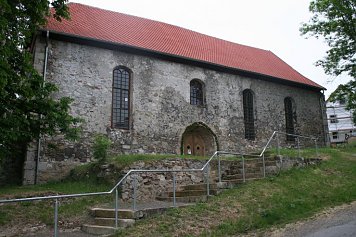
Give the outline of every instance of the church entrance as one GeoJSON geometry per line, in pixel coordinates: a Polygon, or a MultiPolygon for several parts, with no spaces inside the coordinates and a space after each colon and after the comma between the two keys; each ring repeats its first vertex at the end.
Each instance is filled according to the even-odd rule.
{"type": "Polygon", "coordinates": [[[184,155],[201,156],[209,156],[213,154],[217,150],[217,146],[216,137],[210,129],[209,127],[202,123],[194,123],[186,128],[185,132],[183,133],[182,140],[182,152],[184,155]]]}
{"type": "Polygon", "coordinates": [[[201,156],[205,156],[205,146],[204,141],[199,134],[190,134],[186,136],[184,140],[184,154],[187,155],[201,156]]]}

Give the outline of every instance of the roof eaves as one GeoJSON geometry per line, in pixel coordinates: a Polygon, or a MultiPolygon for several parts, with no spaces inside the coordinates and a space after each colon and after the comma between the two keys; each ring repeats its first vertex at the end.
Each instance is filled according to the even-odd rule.
{"type": "Polygon", "coordinates": [[[85,37],[78,35],[66,33],[61,32],[44,28],[39,31],[44,32],[50,31],[48,32],[70,38],[75,38],[80,39],[86,41],[90,41],[97,42],[103,44],[114,45],[120,47],[124,47],[140,51],[147,52],[151,54],[164,56],[172,58],[180,59],[189,62],[195,62],[201,65],[209,65],[214,67],[231,71],[239,72],[245,75],[254,75],[260,79],[264,78],[268,79],[277,83],[294,85],[294,86],[306,88],[319,91],[327,89],[323,87],[319,87],[307,84],[276,77],[251,71],[244,70],[239,68],[230,67],[219,64],[212,63],[210,62],[182,56],[149,49],[116,42],[110,41],[100,40],[95,38],[85,37]]]}

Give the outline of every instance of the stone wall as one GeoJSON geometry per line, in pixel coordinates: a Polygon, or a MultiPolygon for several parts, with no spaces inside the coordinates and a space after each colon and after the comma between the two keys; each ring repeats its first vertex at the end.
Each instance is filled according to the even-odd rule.
{"type": "MultiPolygon", "coordinates": [[[[182,136],[186,128],[190,125],[197,122],[203,123],[214,133],[221,150],[243,152],[264,146],[274,130],[285,131],[284,97],[292,97],[296,107],[296,132],[301,134],[319,136],[324,144],[324,134],[320,104],[321,94],[313,91],[211,70],[203,68],[128,53],[55,40],[50,40],[49,49],[47,80],[53,82],[58,85],[59,91],[54,97],[68,96],[74,99],[71,112],[75,116],[79,116],[85,120],[83,127],[86,134],[79,143],[71,144],[61,142],[56,138],[47,138],[43,143],[40,161],[49,163],[59,161],[74,162],[91,160],[90,146],[92,134],[98,133],[107,134],[114,142],[111,153],[163,153],[180,154],[182,136]],[[113,69],[118,66],[124,66],[132,70],[131,100],[132,104],[129,130],[111,129],[111,120],[112,88],[113,69]],[[244,131],[242,93],[243,89],[251,89],[254,94],[254,109],[256,136],[255,142],[244,139],[244,131]],[[206,106],[195,106],[190,104],[190,83],[191,79],[200,79],[205,85],[206,106]],[[48,148],[48,144],[60,143],[57,150],[48,148]]],[[[36,44],[34,64],[40,72],[43,68],[44,48],[44,39],[38,38],[36,44]]]]}
{"type": "MultiPolygon", "coordinates": [[[[157,173],[155,172],[147,172],[143,173],[136,173],[128,177],[123,183],[121,187],[122,193],[121,199],[125,202],[129,202],[133,200],[133,192],[134,182],[136,182],[136,197],[138,201],[147,200],[153,200],[163,192],[173,191],[173,178],[172,173],[166,172],[157,173]]],[[[169,159],[151,162],[146,162],[139,161],[126,168],[123,172],[123,174],[127,173],[130,169],[140,170],[144,169],[153,170],[161,169],[166,170],[201,169],[206,162],[207,161],[202,161],[187,159],[173,158],[169,159]]],[[[209,167],[209,176],[207,176],[206,172],[176,172],[176,190],[179,191],[181,186],[193,184],[206,183],[207,177],[209,177],[209,182],[214,183],[218,181],[218,168],[217,161],[213,160],[209,167]]],[[[276,161],[275,165],[266,166],[266,175],[274,175],[283,170],[287,170],[293,167],[303,167],[307,165],[314,165],[321,161],[317,159],[308,159],[284,157],[280,156],[276,161]]],[[[228,171],[233,169],[232,166],[235,166],[239,159],[235,160],[221,160],[221,175],[224,176],[228,171]]],[[[105,173],[112,175],[106,172],[102,172],[105,173]]]]}
{"type": "MultiPolygon", "coordinates": [[[[159,173],[151,172],[147,172],[143,173],[137,173],[128,177],[123,183],[122,188],[122,201],[128,201],[132,199],[133,195],[133,190],[134,180],[136,180],[137,188],[137,200],[151,200],[161,193],[173,189],[173,177],[172,173],[163,172],[159,173]]],[[[170,159],[164,160],[145,163],[146,162],[137,162],[127,168],[123,173],[127,173],[131,169],[141,169],[155,170],[159,169],[168,170],[197,169],[200,169],[204,165],[206,161],[201,161],[177,158],[175,159],[170,159]]],[[[176,182],[177,186],[182,185],[201,183],[205,180],[205,178],[202,172],[178,172],[176,175],[176,182]]]]}

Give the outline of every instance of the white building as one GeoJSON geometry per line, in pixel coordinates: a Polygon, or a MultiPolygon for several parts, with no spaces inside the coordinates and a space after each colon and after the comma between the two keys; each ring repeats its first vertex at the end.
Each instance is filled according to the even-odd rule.
{"type": "Polygon", "coordinates": [[[330,141],[332,143],[339,143],[346,142],[349,136],[356,136],[356,127],[354,123],[352,121],[352,112],[345,109],[346,105],[344,103],[338,102],[333,103],[329,102],[327,104],[327,112],[328,122],[330,141]]]}

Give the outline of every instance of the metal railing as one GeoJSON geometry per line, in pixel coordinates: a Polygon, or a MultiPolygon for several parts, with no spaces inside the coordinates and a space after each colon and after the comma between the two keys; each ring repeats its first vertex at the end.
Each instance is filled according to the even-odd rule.
{"type": "Polygon", "coordinates": [[[0,204],[5,203],[28,202],[42,200],[54,200],[54,236],[58,237],[58,215],[59,199],[106,195],[113,194],[115,191],[115,228],[118,228],[118,220],[119,200],[118,187],[131,175],[133,175],[133,210],[136,210],[137,176],[138,173],[172,173],[173,183],[173,206],[176,207],[176,173],[181,172],[200,172],[205,173],[206,181],[206,186],[207,196],[210,196],[209,166],[211,162],[216,156],[218,160],[218,180],[221,184],[221,157],[218,155],[226,155],[241,156],[242,164],[243,182],[246,181],[245,173],[246,173],[245,163],[246,157],[254,157],[258,159],[262,158],[263,166],[263,177],[266,177],[265,157],[265,153],[275,136],[277,141],[278,156],[280,154],[280,144],[278,134],[282,134],[297,137],[298,141],[298,153],[300,157],[299,138],[307,138],[315,141],[316,154],[318,155],[317,138],[313,137],[290,134],[274,131],[272,135],[259,155],[240,153],[236,153],[224,151],[216,151],[200,169],[184,169],[176,170],[162,169],[150,170],[146,169],[136,170],[129,170],[116,184],[110,191],[103,192],[83,193],[78,194],[56,195],[37,197],[23,198],[4,200],[0,200],[0,204]]]}

